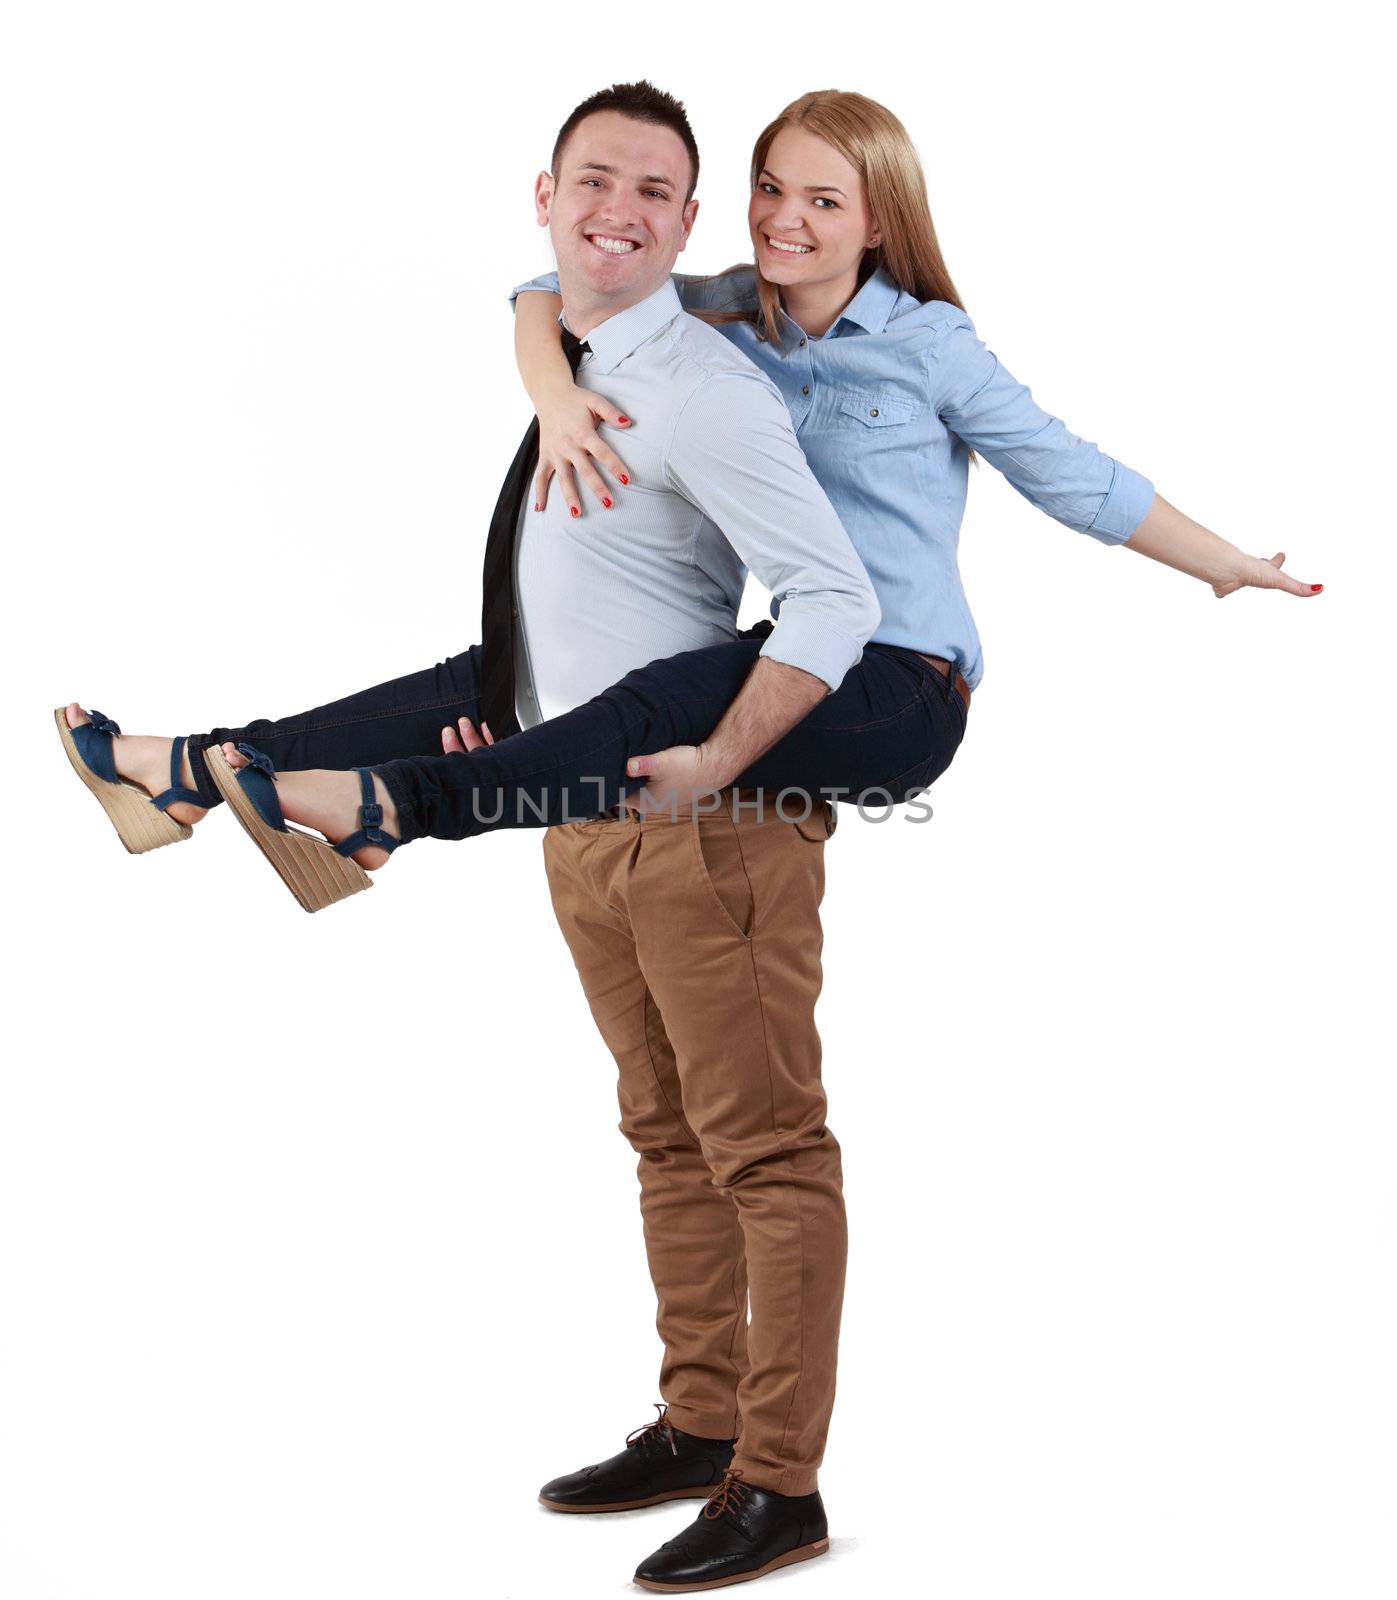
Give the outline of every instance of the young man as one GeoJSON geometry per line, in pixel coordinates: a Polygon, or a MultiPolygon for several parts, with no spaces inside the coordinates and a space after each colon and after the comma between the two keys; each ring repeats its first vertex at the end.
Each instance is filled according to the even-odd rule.
{"type": "Polygon", "coordinates": [[[635,1581],[664,1591],[743,1581],[826,1550],[827,1530],[816,1482],[833,1400],[846,1245],[839,1148],[827,1127],[813,1008],[819,988],[824,844],[834,813],[824,802],[802,821],[785,821],[772,798],[724,792],[719,807],[690,811],[692,791],[721,789],[841,681],[879,620],[872,588],[826,497],[809,473],[778,390],[717,332],[682,312],[669,274],[694,222],[698,154],[681,105],[647,84],[617,86],[585,101],[565,123],[536,191],[538,221],[550,230],[579,379],[645,421],[626,437],[631,492],[601,516],[574,521],[561,495],[535,508],[523,450],[497,514],[487,566],[485,682],[507,690],[523,727],[570,709],[646,662],[731,638],[747,567],[783,599],[779,617],[736,701],[703,749],[663,752],[646,807],[549,829],[543,844],[553,903],[602,1036],[618,1062],[622,1129],[638,1154],[644,1232],[665,1352],[660,1381],[665,1410],[617,1455],[544,1485],[542,1503],[569,1513],[615,1510],[676,1498],[707,1498],[693,1524],[640,1563],[635,1581]],[[496,528],[510,532],[507,569],[496,528]]]}

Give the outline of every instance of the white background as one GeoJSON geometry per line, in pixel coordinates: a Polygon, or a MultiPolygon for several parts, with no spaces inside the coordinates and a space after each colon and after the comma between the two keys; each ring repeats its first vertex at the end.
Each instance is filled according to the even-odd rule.
{"type": "Polygon", "coordinates": [[[224,811],[182,848],[129,858],[60,755],[50,710],[73,697],[145,733],[287,714],[456,653],[477,636],[483,531],[528,408],[511,362],[508,285],[550,264],[529,192],[571,104],[607,82],[647,74],[687,99],[704,159],[691,271],[743,258],[746,165],[757,130],[796,93],[835,83],[889,103],[919,144],[946,259],[982,336],[1041,402],[1233,542],[1327,588],[1318,600],[1233,596],[1056,526],[984,466],[974,477],[961,550],[987,671],[930,825],[843,823],[828,852],[824,1078],[844,1155],[851,1247],[838,1402],[822,1477],[833,1555],[764,1582],[813,1597],[902,1584],[950,1598],[1390,1597],[1394,1588],[1394,1108],[1388,1011],[1392,344],[1381,55],[1356,6],[620,7],[311,6],[33,5],[0,39],[4,187],[5,887],[12,987],[0,1139],[0,1584],[8,1600],[274,1600],[623,1595],[636,1562],[693,1517],[693,1503],[607,1518],[552,1517],[533,1500],[542,1480],[616,1450],[656,1397],[659,1346],[614,1078],[549,909],[536,832],[405,849],[364,896],[307,918],[224,811]]]}

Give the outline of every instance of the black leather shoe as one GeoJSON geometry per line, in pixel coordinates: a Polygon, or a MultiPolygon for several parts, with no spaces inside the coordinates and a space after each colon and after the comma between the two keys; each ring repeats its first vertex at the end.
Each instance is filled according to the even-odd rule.
{"type": "Polygon", "coordinates": [[[694,1522],[644,1560],[634,1574],[634,1582],[647,1589],[664,1592],[702,1590],[756,1579],[781,1567],[826,1553],[829,1547],[826,1513],[818,1491],[804,1496],[786,1496],[743,1482],[741,1469],[730,1469],[694,1522]]]}
{"type": "Polygon", "coordinates": [[[633,1431],[621,1452],[599,1463],[549,1481],[539,1492],[540,1503],[554,1511],[579,1513],[629,1510],[679,1498],[707,1498],[720,1483],[731,1461],[735,1440],[711,1440],[682,1432],[666,1420],[667,1407],[657,1405],[658,1419],[633,1431]]]}

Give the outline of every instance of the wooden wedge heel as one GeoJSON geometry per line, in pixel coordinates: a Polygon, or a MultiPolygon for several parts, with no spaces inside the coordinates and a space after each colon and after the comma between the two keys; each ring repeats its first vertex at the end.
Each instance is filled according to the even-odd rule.
{"type": "Polygon", "coordinates": [[[275,789],[276,773],[270,758],[250,744],[236,746],[250,764],[235,770],[216,744],[203,751],[209,773],[234,815],[305,910],[313,913],[372,886],[372,877],[352,858],[352,852],[372,843],[390,852],[400,841],[381,829],[382,808],[375,803],[371,772],[359,768],[361,786],[360,829],[338,845],[286,823],[275,789]]]}

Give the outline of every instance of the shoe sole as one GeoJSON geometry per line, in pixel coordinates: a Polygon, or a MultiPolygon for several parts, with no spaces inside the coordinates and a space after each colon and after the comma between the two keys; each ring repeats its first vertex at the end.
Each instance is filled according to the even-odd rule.
{"type": "Polygon", "coordinates": [[[65,708],[56,708],[55,717],[65,752],[76,773],[103,807],[128,853],[139,854],[192,837],[193,827],[176,821],[155,805],[146,790],[122,778],[114,783],[95,774],[81,756],[66,720],[65,708]]]}
{"type": "Polygon", "coordinates": [[[551,1500],[541,1495],[538,1502],[552,1511],[568,1513],[595,1513],[616,1512],[640,1508],[681,1498],[706,1499],[712,1494],[714,1486],[678,1489],[635,1500],[590,1504],[569,1504],[551,1500]]]}
{"type": "Polygon", "coordinates": [[[776,1558],[755,1570],[707,1581],[683,1583],[667,1583],[635,1577],[633,1581],[641,1587],[657,1592],[686,1592],[710,1589],[754,1580],[782,1567],[819,1556],[828,1552],[829,1540],[825,1538],[811,1544],[803,1546],[776,1558]]]}
{"type": "Polygon", "coordinates": [[[264,821],[237,781],[237,773],[217,745],[204,749],[205,763],[212,779],[244,831],[248,833],[305,911],[313,913],[374,885],[368,873],[350,857],[340,854],[322,838],[299,830],[289,823],[286,833],[271,827],[264,821]]]}

